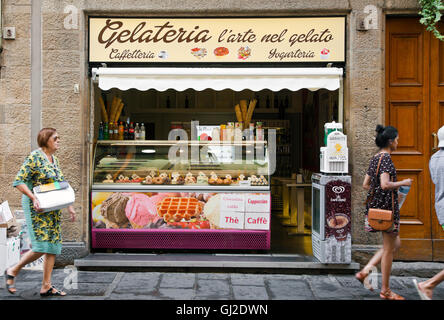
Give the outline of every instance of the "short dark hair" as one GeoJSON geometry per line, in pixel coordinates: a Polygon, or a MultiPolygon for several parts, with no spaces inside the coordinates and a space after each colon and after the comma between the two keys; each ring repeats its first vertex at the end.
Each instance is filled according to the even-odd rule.
{"type": "Polygon", "coordinates": [[[375,141],[376,145],[380,148],[384,148],[388,146],[390,141],[391,140],[395,140],[398,135],[398,131],[395,127],[391,126],[387,126],[385,127],[381,125],[378,124],[376,128],[377,135],[375,141]]]}
{"type": "Polygon", "coordinates": [[[44,128],[39,131],[37,138],[37,140],[39,147],[47,147],[49,139],[56,131],[56,129],[48,127],[49,128],[44,128]]]}

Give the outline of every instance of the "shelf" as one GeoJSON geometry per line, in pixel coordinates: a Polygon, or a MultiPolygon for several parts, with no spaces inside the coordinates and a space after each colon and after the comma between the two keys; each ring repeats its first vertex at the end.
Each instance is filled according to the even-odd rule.
{"type": "Polygon", "coordinates": [[[264,186],[227,186],[203,185],[144,185],[135,183],[131,183],[117,184],[118,183],[110,184],[97,183],[92,185],[92,191],[112,191],[117,192],[122,191],[122,192],[130,190],[133,191],[140,191],[144,192],[157,191],[179,192],[192,191],[213,192],[217,191],[236,192],[249,192],[266,191],[270,191],[270,185],[264,186]]]}
{"type": "MultiPolygon", "coordinates": [[[[235,114],[234,108],[213,109],[209,108],[159,108],[157,109],[147,109],[145,112],[147,113],[156,114],[185,113],[189,113],[190,111],[194,113],[207,113],[211,114],[220,113],[231,113],[235,114]]],[[[278,109],[265,109],[260,108],[254,110],[254,114],[270,114],[279,113],[278,109]]],[[[299,113],[294,109],[287,109],[284,113],[299,113]]]]}

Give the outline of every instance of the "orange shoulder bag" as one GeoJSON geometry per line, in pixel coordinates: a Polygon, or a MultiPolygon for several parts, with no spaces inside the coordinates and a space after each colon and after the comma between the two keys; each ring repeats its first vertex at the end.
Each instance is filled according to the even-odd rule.
{"type": "MultiPolygon", "coordinates": [[[[392,210],[381,209],[375,208],[369,208],[368,215],[368,222],[371,227],[375,230],[382,231],[389,231],[393,227],[394,221],[394,193],[392,190],[392,210]]],[[[365,204],[371,203],[372,199],[373,200],[375,188],[373,188],[372,193],[367,200],[365,204]]],[[[378,164],[376,172],[376,179],[378,179],[378,174],[380,165],[383,155],[381,155],[378,164]]]]}

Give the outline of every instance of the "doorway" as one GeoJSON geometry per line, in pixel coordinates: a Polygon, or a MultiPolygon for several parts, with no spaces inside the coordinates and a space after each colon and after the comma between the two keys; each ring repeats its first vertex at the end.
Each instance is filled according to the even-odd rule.
{"type": "Polygon", "coordinates": [[[437,39],[419,23],[419,17],[387,17],[386,30],[386,81],[385,85],[386,93],[386,125],[392,125],[398,129],[400,138],[397,151],[391,155],[397,169],[398,179],[413,178],[413,183],[408,196],[400,212],[401,216],[401,232],[402,246],[395,259],[402,260],[444,261],[444,233],[437,220],[434,208],[434,187],[430,177],[428,162],[431,156],[435,152],[433,135],[444,123],[444,44],[437,39]]]}

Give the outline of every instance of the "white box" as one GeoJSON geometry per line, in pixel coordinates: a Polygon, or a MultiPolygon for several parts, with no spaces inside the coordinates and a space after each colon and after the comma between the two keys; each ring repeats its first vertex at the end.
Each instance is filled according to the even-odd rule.
{"type": "Polygon", "coordinates": [[[221,195],[220,204],[220,208],[221,212],[244,212],[245,210],[245,199],[244,194],[240,193],[222,193],[221,195]]]}
{"type": "Polygon", "coordinates": [[[7,239],[7,228],[3,227],[0,227],[0,245],[6,245],[7,239]]]}
{"type": "Polygon", "coordinates": [[[269,193],[263,194],[257,194],[249,193],[245,195],[245,212],[258,213],[260,212],[265,213],[269,213],[271,209],[271,197],[269,193]]]}
{"type": "Polygon", "coordinates": [[[18,263],[20,259],[20,238],[18,237],[12,237],[7,239],[6,245],[0,245],[0,274],[3,274],[6,269],[18,263]]]}
{"type": "Polygon", "coordinates": [[[221,211],[220,214],[220,226],[221,228],[234,229],[243,229],[244,227],[244,219],[245,213],[243,212],[233,212],[221,211]]]}
{"type": "Polygon", "coordinates": [[[270,212],[246,212],[245,215],[245,229],[250,230],[269,230],[270,228],[270,212]]]}

